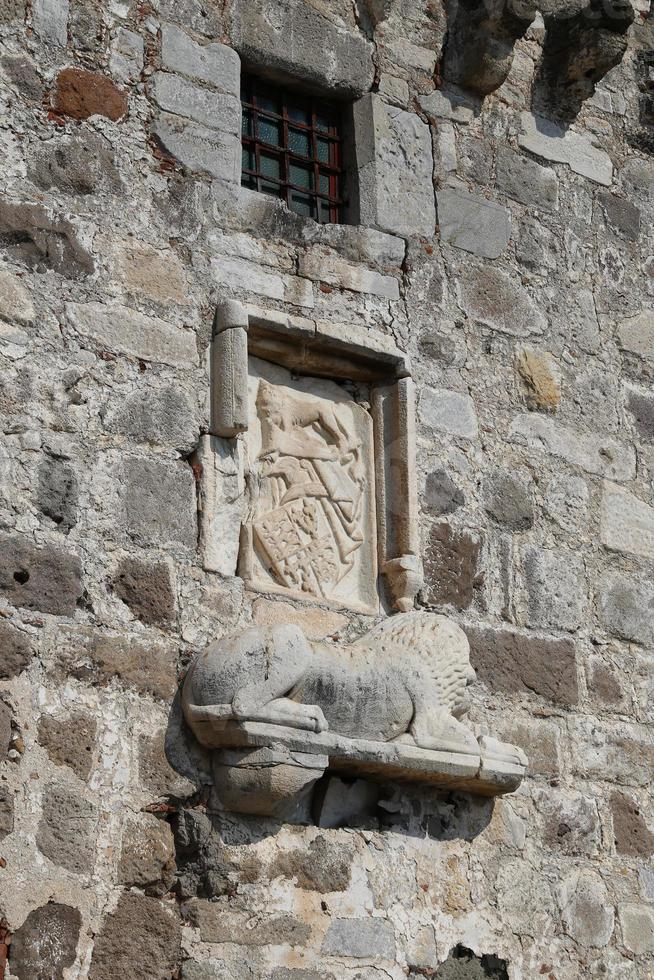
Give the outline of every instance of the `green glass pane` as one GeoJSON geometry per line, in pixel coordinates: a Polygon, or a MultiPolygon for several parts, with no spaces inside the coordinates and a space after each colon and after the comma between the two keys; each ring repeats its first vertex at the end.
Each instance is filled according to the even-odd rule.
{"type": "Polygon", "coordinates": [[[247,174],[242,174],[241,183],[242,186],[252,189],[256,189],[256,179],[254,176],[247,174]]]}
{"type": "Polygon", "coordinates": [[[252,136],[252,122],[251,111],[245,110],[242,116],[242,134],[246,136],[252,136]]]}
{"type": "Polygon", "coordinates": [[[276,146],[280,146],[281,124],[276,121],[267,119],[263,117],[259,117],[258,124],[259,137],[261,141],[276,146]]]}
{"type": "Polygon", "coordinates": [[[307,195],[296,192],[292,192],[291,197],[291,209],[296,213],[310,217],[312,214],[311,198],[307,195]]]}
{"type": "Polygon", "coordinates": [[[279,197],[281,194],[281,189],[279,184],[271,183],[261,179],[260,187],[260,191],[266,194],[279,197]]]}
{"type": "Polygon", "coordinates": [[[249,147],[243,146],[242,149],[242,169],[246,170],[247,169],[251,170],[254,169],[254,153],[249,147]]]}
{"type": "Polygon", "coordinates": [[[289,177],[290,183],[307,189],[313,189],[313,172],[308,168],[290,162],[289,169],[289,177]]]}
{"type": "Polygon", "coordinates": [[[280,108],[279,103],[276,99],[269,97],[265,97],[259,94],[257,95],[257,107],[262,111],[268,112],[276,114],[280,114],[280,108]]]}
{"type": "Polygon", "coordinates": [[[279,158],[262,153],[260,153],[260,166],[261,172],[264,176],[279,178],[281,171],[279,158]]]}
{"type": "Polygon", "coordinates": [[[290,121],[306,125],[310,125],[310,119],[309,112],[300,106],[288,106],[287,111],[288,117],[290,121]]]}
{"type": "Polygon", "coordinates": [[[325,163],[330,163],[330,141],[319,138],[317,141],[317,157],[320,162],[325,163]]]}
{"type": "Polygon", "coordinates": [[[292,153],[302,156],[310,157],[310,138],[308,133],[291,128],[289,131],[289,148],[292,153]]]}
{"type": "Polygon", "coordinates": [[[328,196],[330,193],[330,179],[328,175],[321,173],[319,176],[319,189],[318,187],[320,193],[328,196]]]}
{"type": "Polygon", "coordinates": [[[320,200],[319,203],[319,221],[322,223],[328,223],[330,220],[330,208],[328,203],[324,201],[320,200]]]}
{"type": "Polygon", "coordinates": [[[329,117],[318,112],[316,115],[316,127],[319,131],[328,133],[332,124],[332,122],[329,117]]]}

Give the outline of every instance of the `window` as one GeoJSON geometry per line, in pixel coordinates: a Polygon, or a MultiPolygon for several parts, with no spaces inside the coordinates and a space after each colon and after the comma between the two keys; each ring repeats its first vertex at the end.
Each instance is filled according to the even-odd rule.
{"type": "Polygon", "coordinates": [[[339,108],[317,98],[308,98],[273,86],[266,81],[245,75],[242,82],[243,121],[242,126],[242,185],[283,199],[291,210],[323,222],[338,222],[342,220],[342,155],[339,108]]]}

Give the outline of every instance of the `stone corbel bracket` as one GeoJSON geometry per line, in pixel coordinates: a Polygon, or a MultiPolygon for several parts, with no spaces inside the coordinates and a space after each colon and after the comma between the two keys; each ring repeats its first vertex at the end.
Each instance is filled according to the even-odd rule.
{"type": "Polygon", "coordinates": [[[379,567],[384,576],[391,605],[395,610],[406,611],[412,608],[423,579],[419,553],[417,492],[415,468],[415,395],[408,357],[386,335],[349,325],[346,330],[341,326],[247,306],[233,300],[221,302],[216,311],[210,358],[211,382],[211,435],[231,439],[248,430],[248,356],[253,355],[303,375],[366,383],[371,386],[374,436],[378,555],[379,567]]]}

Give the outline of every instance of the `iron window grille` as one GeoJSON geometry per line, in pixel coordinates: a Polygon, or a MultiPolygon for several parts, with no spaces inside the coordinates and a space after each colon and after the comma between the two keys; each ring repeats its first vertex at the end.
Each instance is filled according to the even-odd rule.
{"type": "Polygon", "coordinates": [[[246,75],[242,79],[242,186],[282,198],[293,212],[312,217],[321,223],[341,221],[343,208],[342,191],[343,180],[340,114],[336,106],[317,98],[308,98],[276,87],[261,79],[246,75]]]}

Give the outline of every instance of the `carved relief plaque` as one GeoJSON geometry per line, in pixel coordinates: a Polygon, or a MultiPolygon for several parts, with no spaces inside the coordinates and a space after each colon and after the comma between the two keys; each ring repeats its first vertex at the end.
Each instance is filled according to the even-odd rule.
{"type": "Polygon", "coordinates": [[[365,385],[356,387],[356,396],[339,383],[311,377],[294,378],[288,369],[250,356],[248,386],[250,426],[246,434],[246,484],[249,495],[249,514],[244,530],[241,571],[251,587],[350,606],[370,613],[378,610],[373,420],[366,404],[360,402],[368,393],[365,385]]]}

